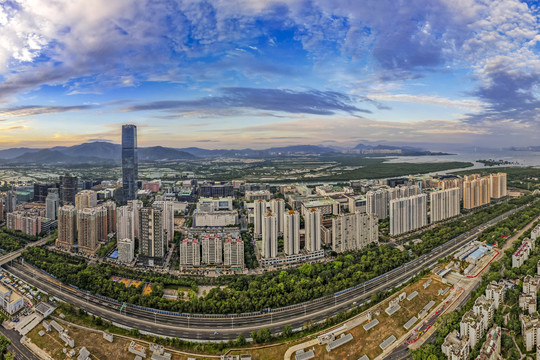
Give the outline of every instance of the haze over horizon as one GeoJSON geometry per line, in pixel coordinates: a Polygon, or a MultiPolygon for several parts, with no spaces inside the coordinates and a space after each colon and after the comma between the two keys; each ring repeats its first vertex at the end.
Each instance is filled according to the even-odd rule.
{"type": "Polygon", "coordinates": [[[0,3],[0,149],[19,146],[46,147],[77,144],[94,140],[119,142],[121,123],[133,123],[139,127],[140,146],[154,146],[253,149],[300,144],[352,147],[364,140],[415,143],[463,144],[467,146],[501,147],[537,145],[539,134],[540,43],[538,1],[499,0],[495,1],[466,0],[412,1],[403,2],[372,0],[360,2],[318,0],[308,1],[165,1],[161,2],[117,0],[112,2],[14,0],[0,3]]]}

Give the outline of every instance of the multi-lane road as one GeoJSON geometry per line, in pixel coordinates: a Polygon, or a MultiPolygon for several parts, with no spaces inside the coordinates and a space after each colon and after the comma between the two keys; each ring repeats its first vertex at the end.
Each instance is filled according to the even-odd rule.
{"type": "Polygon", "coordinates": [[[308,321],[318,322],[349,308],[355,303],[359,304],[369,300],[372,294],[398,286],[426,268],[436,264],[438,258],[446,257],[468,242],[476,238],[485,228],[499,222],[522,208],[518,208],[510,211],[449,241],[443,245],[407,264],[369,281],[327,297],[281,309],[249,314],[217,315],[174,314],[127,305],[123,306],[116,301],[87,293],[81,290],[60,284],[57,280],[27,265],[15,264],[3,266],[16,276],[64,301],[75,304],[89,312],[120,325],[164,336],[171,336],[193,340],[216,341],[234,339],[240,332],[248,338],[251,331],[267,327],[274,333],[280,332],[285,325],[290,325],[293,329],[300,328],[308,321]]]}

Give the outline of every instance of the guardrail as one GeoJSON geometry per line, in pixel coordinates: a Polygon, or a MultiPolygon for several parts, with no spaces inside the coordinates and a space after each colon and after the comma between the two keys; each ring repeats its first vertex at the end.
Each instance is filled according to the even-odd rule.
{"type": "MultiPolygon", "coordinates": [[[[344,290],[339,291],[333,294],[304,302],[274,309],[268,308],[262,311],[236,314],[209,314],[183,313],[173,312],[156,309],[126,303],[126,307],[165,315],[193,318],[233,318],[255,316],[285,311],[306,306],[330,299],[370,284],[382,278],[404,269],[410,267],[419,261],[424,260],[440,252],[452,242],[456,242],[468,237],[473,233],[477,232],[483,227],[492,225],[504,219],[518,211],[530,205],[528,204],[509,211],[490,220],[486,224],[479,225],[472,229],[449,240],[443,244],[433,249],[429,252],[397,268],[393,269],[388,272],[344,290]]],[[[114,299],[92,293],[86,290],[81,289],[73,285],[68,285],[71,287],[87,294],[115,304],[123,304],[114,299]]],[[[41,269],[29,264],[32,267],[56,279],[56,277],[41,269]]]]}

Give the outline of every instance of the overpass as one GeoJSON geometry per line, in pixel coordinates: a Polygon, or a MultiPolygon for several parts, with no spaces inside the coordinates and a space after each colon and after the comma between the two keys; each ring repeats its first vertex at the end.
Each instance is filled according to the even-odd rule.
{"type": "Polygon", "coordinates": [[[48,237],[41,239],[41,240],[26,244],[23,248],[20,249],[7,254],[1,257],[0,258],[0,266],[1,266],[14,260],[21,256],[22,252],[26,249],[30,247],[39,246],[44,245],[49,239],[49,237],[48,237]]]}

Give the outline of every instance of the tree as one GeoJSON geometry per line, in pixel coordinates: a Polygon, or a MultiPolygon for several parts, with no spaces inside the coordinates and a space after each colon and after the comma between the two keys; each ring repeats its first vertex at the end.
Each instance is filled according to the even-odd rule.
{"type": "Polygon", "coordinates": [[[8,338],[3,335],[0,335],[0,354],[2,354],[2,358],[4,354],[6,354],[8,347],[11,343],[11,342],[8,338]]]}
{"type": "Polygon", "coordinates": [[[246,341],[243,335],[241,334],[239,334],[236,340],[236,346],[242,347],[243,346],[246,344],[246,341]]]}
{"type": "Polygon", "coordinates": [[[291,336],[292,334],[292,327],[290,325],[286,325],[283,330],[283,334],[282,332],[284,338],[287,338],[291,336]]]}

